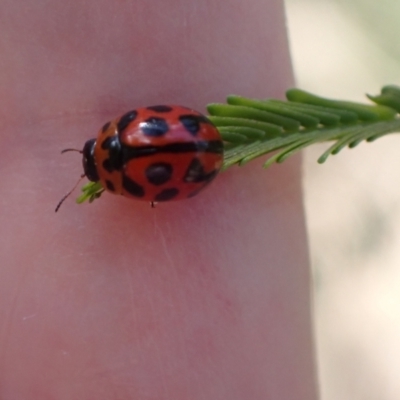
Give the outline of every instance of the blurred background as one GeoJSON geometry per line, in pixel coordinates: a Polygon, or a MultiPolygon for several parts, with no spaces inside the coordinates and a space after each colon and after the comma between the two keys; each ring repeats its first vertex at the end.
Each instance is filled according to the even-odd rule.
{"type": "MultiPolygon", "coordinates": [[[[312,263],[314,274],[315,324],[321,400],[400,400],[400,135],[393,134],[370,144],[364,143],[351,150],[346,149],[320,166],[316,161],[327,145],[315,146],[304,153],[305,180],[304,184],[312,263]]],[[[365,93],[378,94],[382,86],[390,83],[400,85],[400,2],[396,0],[286,0],[288,25],[297,86],[323,96],[356,101],[366,101],[365,93]]]]}

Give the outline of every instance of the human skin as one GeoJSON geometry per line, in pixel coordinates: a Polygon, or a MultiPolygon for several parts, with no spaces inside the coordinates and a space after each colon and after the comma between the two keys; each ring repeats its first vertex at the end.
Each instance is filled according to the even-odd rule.
{"type": "Polygon", "coordinates": [[[80,154],[59,155],[62,148],[82,148],[85,141],[95,136],[103,123],[133,108],[166,103],[181,104],[203,111],[206,103],[222,101],[230,93],[256,97],[282,97],[285,89],[293,84],[282,5],[280,0],[181,1],[177,0],[125,1],[87,0],[83,2],[2,0],[0,50],[1,185],[0,268],[0,398],[6,400],[128,400],[207,400],[316,399],[310,307],[310,281],[298,158],[265,171],[258,160],[242,168],[234,167],[220,175],[208,189],[193,199],[158,204],[154,210],[144,202],[106,194],[92,204],[76,205],[73,194],[55,215],[54,208],[62,196],[72,187],[82,172],[80,154]]]}

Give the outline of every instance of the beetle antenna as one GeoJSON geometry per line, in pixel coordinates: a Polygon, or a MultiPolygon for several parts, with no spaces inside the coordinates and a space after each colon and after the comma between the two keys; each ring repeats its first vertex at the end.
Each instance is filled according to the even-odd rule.
{"type": "Polygon", "coordinates": [[[78,152],[82,154],[83,152],[83,151],[78,149],[72,148],[68,148],[63,150],[62,149],[61,154],[62,154],[66,152],[68,152],[73,151],[78,152]]]}
{"type": "Polygon", "coordinates": [[[67,199],[76,188],[81,181],[86,175],[84,174],[83,173],[77,182],[71,190],[60,200],[55,209],[55,212],[57,212],[61,206],[63,202],[67,199]]]}

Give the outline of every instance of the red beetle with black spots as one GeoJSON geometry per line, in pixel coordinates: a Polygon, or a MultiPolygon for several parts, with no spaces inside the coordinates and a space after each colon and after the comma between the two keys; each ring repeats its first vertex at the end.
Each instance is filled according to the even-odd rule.
{"type": "Polygon", "coordinates": [[[214,179],[223,164],[223,143],[217,128],[203,115],[191,109],[180,106],[160,105],[133,110],[104,125],[96,139],[91,139],[86,142],[82,151],[84,174],[90,181],[100,182],[104,189],[112,193],[147,201],[151,203],[189,198],[196,195],[214,179]]]}

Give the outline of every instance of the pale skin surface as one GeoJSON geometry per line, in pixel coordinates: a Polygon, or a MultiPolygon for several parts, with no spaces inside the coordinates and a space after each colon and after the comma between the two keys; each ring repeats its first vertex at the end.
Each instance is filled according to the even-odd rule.
{"type": "Polygon", "coordinates": [[[55,215],[54,207],[82,172],[80,154],[59,155],[62,148],[81,147],[107,121],[135,107],[175,102],[203,111],[206,102],[221,101],[230,93],[259,97],[281,97],[287,87],[293,85],[281,2],[277,0],[185,1],[174,0],[124,1],[88,0],[84,2],[3,0],[1,5],[0,114],[2,125],[1,167],[0,288],[0,398],[5,400],[90,399],[215,400],[316,399],[309,294],[309,272],[300,183],[299,159],[263,172],[258,162],[222,173],[207,191],[190,200],[160,204],[153,210],[148,204],[107,194],[91,205],[76,206],[73,195],[55,215]]]}

